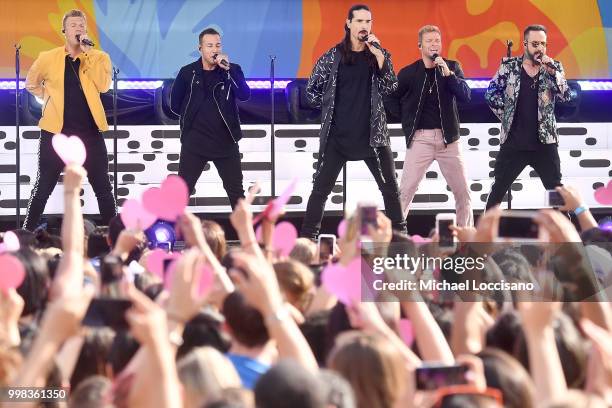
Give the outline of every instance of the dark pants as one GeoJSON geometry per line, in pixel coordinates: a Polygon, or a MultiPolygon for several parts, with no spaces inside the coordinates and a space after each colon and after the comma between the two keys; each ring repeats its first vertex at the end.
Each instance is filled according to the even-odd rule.
{"type": "Polygon", "coordinates": [[[557,145],[554,144],[542,146],[536,151],[523,151],[517,150],[510,145],[504,144],[500,149],[499,153],[496,159],[494,173],[495,179],[488,197],[486,205],[486,210],[501,203],[505,194],[516,179],[527,165],[531,166],[537,173],[546,189],[553,189],[561,184],[561,177],[560,162],[557,145]]]}
{"type": "MultiPolygon", "coordinates": [[[[339,174],[347,159],[332,146],[328,145],[319,171],[314,181],[313,188],[308,201],[305,217],[301,229],[301,236],[314,239],[318,235],[321,225],[326,201],[334,186],[339,174]]],[[[386,214],[391,220],[393,229],[406,233],[406,222],[403,216],[400,201],[399,190],[396,178],[395,169],[392,152],[389,147],[377,148],[381,167],[375,157],[364,159],[378,186],[383,196],[386,214]]]]}
{"type": "Polygon", "coordinates": [[[227,193],[232,209],[240,198],[244,198],[243,179],[239,150],[237,148],[230,156],[222,158],[209,159],[199,155],[184,145],[182,145],[181,150],[178,175],[184,179],[191,195],[195,193],[195,185],[206,165],[208,161],[212,161],[216,168],[222,181],[225,191],[227,193]]]}
{"type": "MultiPolygon", "coordinates": [[[[32,231],[37,227],[49,197],[53,191],[65,166],[63,162],[53,149],[52,142],[53,133],[41,130],[38,155],[38,174],[29,201],[23,228],[32,231]]],[[[91,134],[79,136],[85,145],[87,156],[83,166],[87,172],[89,182],[93,189],[96,196],[103,224],[107,225],[110,219],[116,215],[116,206],[108,173],[108,160],[107,151],[102,134],[97,132],[91,134]]]]}

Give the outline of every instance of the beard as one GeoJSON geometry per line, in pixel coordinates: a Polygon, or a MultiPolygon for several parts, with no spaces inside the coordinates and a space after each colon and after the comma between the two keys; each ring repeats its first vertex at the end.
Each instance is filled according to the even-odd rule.
{"type": "Polygon", "coordinates": [[[538,64],[540,63],[538,59],[539,58],[541,58],[543,52],[537,51],[534,53],[532,53],[528,50],[526,50],[525,53],[528,59],[534,63],[538,64]]]}

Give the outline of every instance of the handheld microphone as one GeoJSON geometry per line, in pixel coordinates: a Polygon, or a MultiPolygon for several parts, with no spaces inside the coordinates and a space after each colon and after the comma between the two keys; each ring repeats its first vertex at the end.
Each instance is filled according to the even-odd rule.
{"type": "MultiPolygon", "coordinates": [[[[379,43],[377,42],[373,42],[369,44],[371,45],[378,49],[378,50],[383,51],[383,50],[379,43]]],[[[364,42],[366,42],[368,36],[366,34],[365,36],[359,37],[359,41],[364,42]]]]}
{"type": "MultiPolygon", "coordinates": [[[[438,53],[434,53],[432,56],[432,60],[438,59],[439,55],[438,53]]],[[[437,66],[437,67],[439,70],[441,74],[443,74],[443,70],[442,66],[437,66]]]]}
{"type": "MultiPolygon", "coordinates": [[[[224,67],[229,68],[229,64],[226,60],[222,59],[219,61],[219,65],[222,65],[224,67]]],[[[213,56],[213,60],[217,60],[218,54],[214,54],[213,56]]]]}
{"type": "Polygon", "coordinates": [[[80,36],[82,35],[78,34],[76,36],[77,41],[83,44],[84,45],[94,47],[95,45],[96,44],[92,41],[86,38],[81,40],[80,36]]]}
{"type": "Polygon", "coordinates": [[[548,62],[544,63],[542,60],[543,55],[540,54],[538,59],[537,57],[536,59],[539,63],[544,65],[556,71],[557,68],[555,66],[552,62],[548,62]]]}

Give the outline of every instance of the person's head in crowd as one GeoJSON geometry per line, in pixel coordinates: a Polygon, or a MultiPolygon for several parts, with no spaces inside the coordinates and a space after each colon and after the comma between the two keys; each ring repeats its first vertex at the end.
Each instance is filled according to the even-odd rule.
{"type": "Polygon", "coordinates": [[[127,365],[131,359],[136,353],[140,346],[136,340],[129,331],[125,331],[118,331],[113,339],[108,355],[107,361],[108,365],[107,372],[111,373],[113,377],[119,374],[127,365]]]}
{"type": "Polygon", "coordinates": [[[36,249],[40,249],[55,248],[62,249],[61,237],[54,235],[50,234],[47,230],[43,229],[37,229],[35,232],[35,238],[36,240],[34,245],[36,249]]]}
{"type": "Polygon", "coordinates": [[[350,332],[341,334],[336,340],[336,344],[328,357],[328,368],[339,373],[352,385],[356,398],[358,408],[388,408],[393,407],[404,393],[407,381],[407,372],[401,357],[392,344],[387,340],[381,337],[360,332],[350,332]]]}
{"type": "Polygon", "coordinates": [[[300,365],[290,360],[283,360],[274,366],[259,378],[254,390],[256,406],[268,408],[327,408],[326,397],[320,380],[313,374],[300,365]]]}
{"type": "Polygon", "coordinates": [[[304,312],[308,306],[314,295],[314,276],[311,270],[304,264],[300,262],[292,260],[276,262],[273,266],[281,291],[288,302],[302,312],[304,312]]]}
{"type": "MultiPolygon", "coordinates": [[[[569,388],[582,388],[586,379],[586,373],[588,358],[588,349],[585,341],[569,316],[564,313],[559,313],[554,322],[553,326],[556,345],[566,381],[569,388]]],[[[515,356],[529,372],[529,360],[527,347],[523,331],[521,333],[515,354],[515,356]]]]}
{"type": "Polygon", "coordinates": [[[316,263],[317,245],[311,240],[307,238],[298,238],[295,243],[293,248],[289,254],[289,258],[302,263],[303,264],[308,266],[316,263]]]}
{"type": "Polygon", "coordinates": [[[319,371],[318,375],[324,394],[327,407],[340,408],[355,408],[356,406],[355,396],[352,388],[348,381],[339,374],[331,370],[324,369],[319,371]]]}
{"type": "Polygon", "coordinates": [[[87,242],[87,257],[90,258],[102,257],[110,252],[111,249],[107,237],[107,228],[97,227],[89,234],[87,242]]]}
{"type": "Polygon", "coordinates": [[[486,334],[486,347],[494,347],[504,351],[509,354],[513,355],[515,351],[523,331],[520,318],[517,312],[513,310],[509,310],[499,315],[492,327],[490,327],[486,334]]]}
{"type": "Polygon", "coordinates": [[[531,271],[531,267],[529,261],[518,251],[512,248],[503,248],[493,253],[492,256],[494,260],[500,269],[506,281],[517,282],[528,282],[535,283],[535,280],[531,271]]]}
{"type": "Polygon", "coordinates": [[[335,306],[331,310],[329,314],[327,328],[326,327],[325,350],[325,357],[327,360],[327,356],[334,346],[336,341],[337,336],[344,332],[354,330],[351,326],[347,311],[345,305],[338,301],[335,306]]]}
{"type": "Polygon", "coordinates": [[[24,267],[25,271],[25,277],[22,283],[17,289],[18,294],[23,298],[25,304],[22,312],[22,316],[35,316],[44,309],[47,299],[50,283],[50,278],[46,262],[42,257],[32,250],[27,248],[22,248],[12,254],[18,258],[24,267]]]}
{"type": "Polygon", "coordinates": [[[211,347],[199,347],[192,350],[183,357],[178,360],[177,369],[179,378],[183,386],[185,405],[186,408],[195,408],[200,407],[206,402],[219,397],[224,388],[241,387],[241,382],[239,377],[231,362],[218,351],[211,347]]]}
{"type": "Polygon", "coordinates": [[[7,386],[17,373],[22,363],[22,356],[17,349],[0,345],[0,387],[4,387],[7,386]]]}
{"type": "Polygon", "coordinates": [[[12,231],[17,237],[19,241],[21,248],[27,247],[32,249],[37,247],[37,241],[35,233],[25,229],[17,229],[12,231]]]}
{"type": "Polygon", "coordinates": [[[322,310],[306,316],[304,322],[300,325],[300,329],[311,349],[319,366],[324,366],[327,352],[326,343],[326,332],[330,314],[330,310],[322,310]]]}
{"type": "Polygon", "coordinates": [[[436,406],[438,408],[502,408],[503,406],[498,403],[495,399],[487,396],[475,394],[450,394],[445,396],[436,406]]]}
{"type": "Polygon", "coordinates": [[[91,376],[96,375],[107,375],[106,363],[113,341],[116,332],[109,328],[102,328],[100,329],[94,329],[90,331],[84,336],[83,343],[79,356],[74,367],[70,381],[71,389],[75,389],[82,381],[91,376]]]}
{"type": "Polygon", "coordinates": [[[183,333],[183,344],[177,349],[177,359],[187,354],[197,347],[209,346],[217,350],[222,353],[226,353],[229,349],[232,342],[222,330],[223,316],[215,316],[212,312],[202,311],[193,317],[185,326],[183,333]]]}
{"type": "Polygon", "coordinates": [[[221,261],[227,252],[227,245],[224,231],[222,227],[216,222],[211,220],[202,220],[202,228],[204,235],[206,241],[216,258],[221,261]]]}
{"type": "Polygon", "coordinates": [[[503,351],[493,348],[486,348],[476,355],[483,361],[487,387],[495,388],[501,390],[503,396],[504,406],[508,408],[531,408],[536,406],[534,383],[525,368],[513,357],[503,351]]]}
{"type": "Polygon", "coordinates": [[[252,408],[255,406],[254,397],[252,391],[237,387],[227,388],[222,390],[219,397],[203,406],[203,408],[252,408]]]}
{"type": "Polygon", "coordinates": [[[114,406],[110,400],[110,396],[112,385],[111,381],[106,377],[98,375],[93,375],[81,381],[77,387],[72,389],[68,405],[69,408],[113,408],[114,406]]]}
{"type": "Polygon", "coordinates": [[[251,348],[261,347],[267,344],[270,339],[269,335],[261,314],[258,310],[248,304],[242,294],[238,291],[234,291],[225,297],[221,311],[225,318],[225,324],[228,329],[233,341],[235,341],[244,346],[251,348]]]}

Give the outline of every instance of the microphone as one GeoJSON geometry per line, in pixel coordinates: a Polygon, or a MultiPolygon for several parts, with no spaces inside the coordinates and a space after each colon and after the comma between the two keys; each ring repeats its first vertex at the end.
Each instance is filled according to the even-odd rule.
{"type": "Polygon", "coordinates": [[[556,71],[557,68],[555,66],[552,62],[548,62],[544,63],[542,60],[542,56],[543,57],[540,53],[539,58],[536,58],[536,59],[539,63],[544,65],[556,71]]]}
{"type": "MultiPolygon", "coordinates": [[[[432,56],[432,60],[438,59],[439,55],[438,53],[434,53],[432,56]]],[[[442,66],[437,66],[437,67],[439,70],[441,74],[443,74],[443,70],[442,66]]]]}
{"type": "MultiPolygon", "coordinates": [[[[229,64],[226,60],[222,59],[219,61],[219,65],[222,65],[224,67],[229,68],[229,64]]],[[[216,60],[218,56],[218,54],[214,54],[213,57],[214,60],[216,60]]]]}
{"type": "MultiPolygon", "coordinates": [[[[378,50],[383,51],[383,50],[379,43],[377,42],[373,42],[369,44],[371,45],[378,49],[378,50]]],[[[364,42],[366,42],[368,36],[366,34],[365,36],[359,37],[359,41],[364,42]]]]}
{"type": "Polygon", "coordinates": [[[77,41],[83,44],[84,45],[94,47],[95,45],[96,44],[92,41],[86,38],[82,40],[81,40],[80,36],[82,35],[78,34],[76,36],[77,41]]]}

